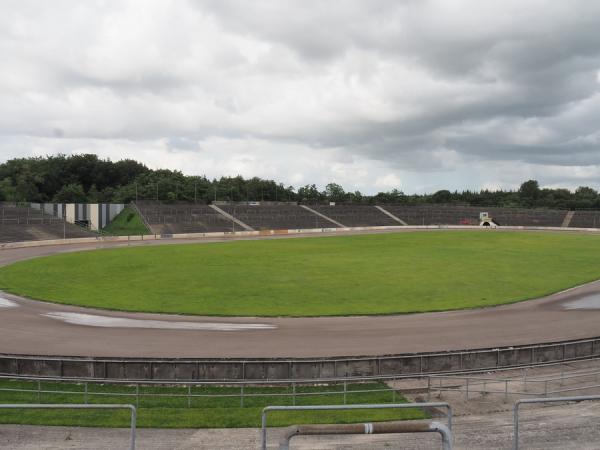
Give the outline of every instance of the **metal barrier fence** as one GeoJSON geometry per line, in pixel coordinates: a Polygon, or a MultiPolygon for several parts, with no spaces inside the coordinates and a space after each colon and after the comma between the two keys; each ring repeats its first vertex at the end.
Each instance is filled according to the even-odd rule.
{"type": "MultiPolygon", "coordinates": [[[[83,402],[87,404],[91,398],[112,397],[131,398],[139,408],[141,400],[154,397],[168,397],[186,399],[190,408],[194,399],[205,398],[238,398],[240,407],[244,407],[246,400],[256,397],[273,398],[287,398],[291,405],[296,405],[297,400],[313,396],[339,396],[345,405],[348,395],[356,394],[390,392],[392,402],[396,401],[397,389],[393,387],[395,382],[407,379],[417,379],[426,380],[427,385],[421,391],[428,394],[428,401],[432,394],[446,392],[464,393],[466,401],[476,394],[486,395],[491,394],[503,395],[508,402],[508,395],[533,396],[545,396],[578,391],[600,387],[600,369],[589,369],[567,373],[563,372],[541,376],[531,377],[525,368],[522,376],[506,378],[475,376],[467,372],[462,375],[447,375],[395,376],[286,380],[204,381],[166,381],[88,379],[52,377],[16,377],[8,375],[0,375],[0,379],[33,382],[31,387],[10,387],[0,386],[0,392],[16,392],[36,394],[38,402],[43,394],[63,394],[83,397],[83,402]],[[231,387],[227,393],[199,393],[192,390],[204,387],[231,387]],[[265,386],[287,388],[287,392],[252,392],[252,388],[265,386]],[[327,385],[333,386],[330,390],[311,392],[302,392],[302,386],[327,385]],[[347,388],[351,384],[381,383],[382,387],[365,389],[347,388]],[[144,387],[159,387],[161,386],[174,387],[173,392],[152,392],[144,387]],[[572,382],[593,378],[593,382],[583,385],[573,387],[572,382]],[[51,382],[79,385],[63,388],[46,385],[51,382]],[[101,392],[89,388],[100,384],[104,386],[101,392]],[[127,386],[131,388],[130,392],[123,392],[120,386],[127,386]],[[116,387],[111,391],[110,385],[116,387]]],[[[501,373],[502,369],[495,371],[501,373]]]]}
{"type": "Polygon", "coordinates": [[[271,383],[248,382],[230,383],[206,382],[201,383],[179,382],[168,383],[134,382],[118,380],[108,383],[104,380],[69,380],[49,378],[17,378],[0,376],[0,380],[32,382],[32,388],[0,386],[0,393],[4,392],[27,393],[36,395],[37,401],[41,401],[42,395],[66,395],[82,398],[84,404],[88,404],[94,397],[120,397],[134,399],[136,407],[140,408],[140,401],[145,398],[164,398],[183,399],[187,400],[187,407],[192,408],[192,400],[199,399],[239,398],[239,407],[245,407],[246,400],[254,398],[280,398],[285,399],[295,405],[299,399],[322,396],[338,396],[344,405],[348,402],[348,397],[357,394],[370,394],[388,392],[392,403],[396,402],[397,391],[380,380],[367,379],[361,382],[351,383],[345,380],[330,382],[331,389],[327,390],[318,390],[310,392],[303,392],[301,388],[310,388],[316,384],[310,380],[305,383],[275,381],[271,383]],[[240,389],[236,392],[216,393],[195,393],[191,388],[211,388],[211,387],[240,389]],[[74,386],[70,389],[59,389],[42,385],[49,382],[69,383],[74,386]],[[253,392],[247,388],[287,388],[287,392],[253,392]],[[144,391],[144,388],[155,388],[162,387],[172,388],[175,392],[160,392],[144,391]],[[379,382],[382,387],[357,389],[356,385],[379,382]],[[130,388],[132,392],[124,392],[117,390],[118,385],[130,388]],[[102,391],[97,391],[90,389],[90,385],[102,385],[102,391]],[[106,388],[109,384],[114,384],[115,389],[106,388]],[[350,389],[348,384],[355,384],[350,389]],[[82,388],[75,389],[75,385],[82,388]]]}
{"type": "Polygon", "coordinates": [[[506,402],[509,395],[532,396],[539,397],[600,388],[600,370],[595,368],[581,371],[576,371],[569,373],[551,374],[534,377],[529,377],[526,369],[522,377],[503,378],[468,376],[446,375],[431,375],[427,377],[428,382],[427,389],[429,399],[432,392],[456,392],[463,393],[466,401],[474,394],[486,395],[491,394],[503,395],[506,402]],[[572,386],[580,380],[584,381],[593,379],[584,384],[572,386]],[[566,383],[572,383],[567,387],[563,387],[566,383]]]}
{"type": "Polygon", "coordinates": [[[303,435],[325,435],[372,434],[397,433],[413,433],[436,432],[440,434],[442,438],[442,450],[452,450],[452,433],[446,426],[437,422],[423,423],[381,422],[379,423],[365,423],[333,425],[297,425],[286,428],[284,435],[280,441],[279,450],[289,450],[289,442],[293,437],[303,435]]]}
{"type": "Polygon", "coordinates": [[[513,440],[513,450],[519,450],[519,408],[522,404],[545,403],[568,402],[574,402],[589,401],[600,400],[600,395],[594,395],[592,396],[582,396],[564,397],[544,398],[522,399],[515,402],[513,413],[513,425],[514,431],[513,440]]]}
{"type": "Polygon", "coordinates": [[[268,406],[263,409],[261,417],[261,449],[266,450],[267,446],[267,414],[272,411],[320,411],[370,409],[396,409],[419,408],[445,408],[447,411],[448,425],[448,429],[452,431],[452,408],[447,402],[432,402],[430,403],[407,403],[385,404],[366,404],[344,405],[327,405],[305,406],[268,406]]]}
{"type": "Polygon", "coordinates": [[[135,450],[136,440],[136,431],[137,413],[136,409],[133,405],[115,404],[89,405],[73,404],[0,404],[0,409],[78,409],[126,409],[130,410],[130,441],[129,450],[135,450]]]}

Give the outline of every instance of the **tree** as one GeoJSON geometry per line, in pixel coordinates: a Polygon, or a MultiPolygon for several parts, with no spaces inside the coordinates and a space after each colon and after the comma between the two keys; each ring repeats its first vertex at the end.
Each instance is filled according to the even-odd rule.
{"type": "Polygon", "coordinates": [[[540,190],[538,182],[535,180],[529,180],[523,183],[522,183],[519,189],[519,197],[522,205],[528,207],[533,207],[537,205],[538,200],[540,196],[540,190]]]}
{"type": "Polygon", "coordinates": [[[345,192],[341,185],[334,183],[328,183],[325,189],[325,197],[330,201],[337,202],[341,202],[345,200],[345,192]]]}
{"type": "Polygon", "coordinates": [[[298,189],[298,197],[300,201],[316,202],[320,200],[322,196],[315,184],[310,185],[306,185],[298,189]]]}
{"type": "Polygon", "coordinates": [[[435,203],[450,203],[452,199],[452,193],[448,190],[439,190],[432,195],[432,201],[435,203]]]}
{"type": "Polygon", "coordinates": [[[82,185],[78,183],[72,183],[62,187],[60,191],[54,196],[53,201],[59,203],[85,203],[87,199],[82,185]]]}

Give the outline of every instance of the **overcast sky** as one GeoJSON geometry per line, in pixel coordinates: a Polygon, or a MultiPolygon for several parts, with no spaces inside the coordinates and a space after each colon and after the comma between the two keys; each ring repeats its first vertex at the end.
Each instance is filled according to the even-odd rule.
{"type": "Polygon", "coordinates": [[[600,188],[600,1],[369,0],[137,1],[45,1],[3,0],[0,18],[0,161],[22,156],[91,152],[110,159],[135,158],[153,168],[175,168],[187,174],[262,176],[293,185],[339,183],[347,189],[369,193],[396,188],[408,193],[448,189],[514,188],[528,178],[537,178],[542,186],[574,188],[582,184],[600,188]]]}

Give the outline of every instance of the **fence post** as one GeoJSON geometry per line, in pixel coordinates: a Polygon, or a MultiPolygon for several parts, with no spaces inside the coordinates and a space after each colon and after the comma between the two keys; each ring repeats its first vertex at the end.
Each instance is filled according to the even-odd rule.
{"type": "Polygon", "coordinates": [[[38,403],[41,402],[41,382],[42,381],[38,380],[37,385],[37,397],[38,403]]]}
{"type": "Polygon", "coordinates": [[[504,399],[505,397],[505,402],[509,401],[508,400],[508,380],[505,380],[505,394],[504,399]]]}
{"type": "Polygon", "coordinates": [[[466,381],[465,399],[468,400],[469,398],[469,379],[467,376],[466,381]]]}
{"type": "MultiPolygon", "coordinates": [[[[396,401],[396,393],[395,386],[396,385],[392,384],[392,403],[395,403],[396,401]]],[[[393,382],[394,384],[396,380],[394,380],[393,382]]]]}
{"type": "Polygon", "coordinates": [[[241,384],[240,389],[240,407],[243,408],[244,408],[244,386],[245,385],[241,384]]]}
{"type": "Polygon", "coordinates": [[[188,408],[191,408],[191,385],[188,385],[188,394],[187,398],[188,402],[188,408]]]}
{"type": "Polygon", "coordinates": [[[84,384],[84,403],[87,404],[88,404],[88,384],[86,381],[84,384]]]}
{"type": "Polygon", "coordinates": [[[346,395],[347,393],[347,382],[348,381],[344,380],[343,385],[343,404],[345,405],[347,401],[346,395]]]}
{"type": "Polygon", "coordinates": [[[136,408],[139,408],[139,383],[136,383],[136,408]]]}
{"type": "Polygon", "coordinates": [[[295,383],[292,383],[292,401],[294,407],[296,404],[296,387],[295,383]]]}
{"type": "Polygon", "coordinates": [[[428,388],[427,386],[428,393],[427,398],[429,402],[431,395],[431,376],[428,376],[428,388]]]}

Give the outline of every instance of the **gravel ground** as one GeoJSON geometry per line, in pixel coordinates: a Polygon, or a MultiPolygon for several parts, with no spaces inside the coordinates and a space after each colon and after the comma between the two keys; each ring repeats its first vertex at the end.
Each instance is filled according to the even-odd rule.
{"type": "MultiPolygon", "coordinates": [[[[521,424],[521,449],[575,449],[588,450],[600,448],[600,402],[585,403],[523,409],[521,424]]],[[[79,428],[2,425],[0,429],[0,447],[17,450],[82,449],[125,449],[128,444],[128,429],[79,428]]],[[[209,449],[213,450],[228,449],[254,449],[259,447],[259,429],[168,430],[158,429],[139,429],[137,449],[209,449]]],[[[489,450],[494,449],[510,449],[512,444],[512,415],[509,410],[497,413],[456,417],[454,426],[455,438],[455,449],[489,450]]],[[[413,449],[440,449],[440,437],[433,435],[382,435],[331,437],[302,437],[293,439],[291,449],[388,449],[392,448],[413,449]]],[[[269,429],[269,448],[275,449],[282,429],[269,429]]]]}

